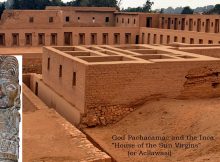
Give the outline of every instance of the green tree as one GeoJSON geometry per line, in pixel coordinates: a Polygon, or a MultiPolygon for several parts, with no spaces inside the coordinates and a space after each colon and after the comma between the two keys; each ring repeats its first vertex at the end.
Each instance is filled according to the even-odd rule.
{"type": "Polygon", "coordinates": [[[121,11],[130,12],[143,12],[143,7],[129,8],[131,7],[128,8],[121,11]]]}
{"type": "Polygon", "coordinates": [[[13,3],[12,4],[9,8],[16,9],[35,9],[40,10],[45,9],[46,6],[61,6],[66,5],[61,1],[63,0],[8,0],[9,4],[13,3]]]}
{"type": "Polygon", "coordinates": [[[209,11],[208,10],[208,14],[220,14],[220,4],[216,4],[214,8],[209,11]]]}
{"type": "Polygon", "coordinates": [[[81,6],[81,0],[74,0],[76,1],[71,1],[66,3],[67,6],[81,6]]]}
{"type": "Polygon", "coordinates": [[[195,11],[188,6],[187,6],[185,7],[184,7],[181,13],[182,14],[193,14],[194,12],[195,11]]]}
{"type": "Polygon", "coordinates": [[[126,9],[125,9],[121,11],[130,12],[152,12],[152,7],[154,3],[154,2],[149,1],[151,0],[147,0],[145,4],[144,3],[143,7],[130,8],[130,7],[126,9]]]}
{"type": "Polygon", "coordinates": [[[63,0],[50,0],[49,3],[51,6],[64,6],[65,4],[61,1],[63,0]]]}
{"type": "Polygon", "coordinates": [[[117,7],[117,0],[74,0],[76,1],[67,2],[67,5],[70,6],[81,6],[96,7],[117,7]]]}
{"type": "Polygon", "coordinates": [[[5,9],[5,3],[1,3],[0,6],[0,17],[5,9]]]}
{"type": "Polygon", "coordinates": [[[12,9],[20,9],[20,4],[19,0],[13,0],[12,9]]]}
{"type": "Polygon", "coordinates": [[[164,12],[164,8],[161,8],[160,13],[161,14],[165,13],[164,12]]]}
{"type": "Polygon", "coordinates": [[[143,7],[143,12],[151,12],[152,7],[154,3],[155,2],[151,2],[150,0],[147,0],[143,7]]]}

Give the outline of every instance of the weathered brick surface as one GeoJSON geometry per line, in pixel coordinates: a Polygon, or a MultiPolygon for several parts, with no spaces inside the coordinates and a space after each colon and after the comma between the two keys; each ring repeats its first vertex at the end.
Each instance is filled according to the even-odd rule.
{"type": "Polygon", "coordinates": [[[103,125],[104,126],[110,124],[116,123],[117,122],[124,117],[135,110],[136,109],[125,105],[118,105],[108,106],[102,105],[104,106],[92,107],[88,108],[88,109],[87,113],[83,116],[81,123],[82,124],[86,126],[91,127],[99,125],[103,125]]]}
{"type": "Polygon", "coordinates": [[[23,73],[34,73],[41,74],[42,72],[42,59],[40,58],[24,58],[23,61],[23,73]]]}
{"type": "Polygon", "coordinates": [[[198,44],[219,44],[219,15],[200,15],[196,14],[190,15],[155,14],[147,13],[129,13],[118,12],[116,8],[102,7],[80,7],[48,7],[44,10],[5,10],[0,21],[1,34],[5,34],[5,40],[2,46],[8,47],[41,46],[60,45],[58,46],[67,45],[79,45],[79,34],[84,33],[83,44],[87,45],[94,44],[102,45],[103,44],[107,44],[111,45],[115,43],[114,33],[120,35],[119,41],[115,44],[132,44],[136,43],[159,44],[169,44],[175,42],[198,44]],[[27,45],[25,34],[32,34],[31,43],[27,45]],[[51,44],[51,33],[55,33],[57,36],[55,44],[51,44]],[[18,43],[14,44],[12,34],[16,34],[19,34],[18,43]],[[39,38],[38,34],[44,33],[43,43],[39,43],[39,38]],[[96,33],[96,39],[92,44],[91,34],[96,33]],[[103,43],[103,33],[109,34],[103,43]],[[71,33],[65,40],[65,32],[71,33]],[[147,23],[147,17],[152,19],[151,23],[147,23]],[[29,22],[30,18],[34,18],[32,22],[29,22]],[[69,37],[69,41],[65,42],[69,37]],[[48,21],[52,18],[53,21],[48,21]],[[167,38],[169,35],[169,42],[167,38]]]}
{"type": "Polygon", "coordinates": [[[116,52],[114,58],[109,54],[103,55],[103,53],[91,50],[91,48],[77,46],[73,48],[49,48],[51,47],[44,48],[43,61],[43,81],[69,102],[75,106],[82,114],[82,124],[90,127],[98,125],[105,125],[115,123],[137,108],[135,103],[140,103],[153,96],[157,96],[171,98],[183,98],[206,97],[216,97],[220,96],[219,85],[220,62],[218,58],[211,57],[188,53],[173,49],[169,47],[165,47],[145,45],[137,46],[120,46],[117,48],[108,46],[106,47],[96,47],[100,50],[110,49],[112,52],[116,52]],[[77,56],[71,55],[64,50],[72,51],[72,53],[80,55],[84,51],[91,52],[89,56],[77,56]],[[73,72],[76,72],[76,85],[73,85],[73,72]],[[47,68],[48,58],[50,58],[50,69],[47,68]],[[60,68],[62,64],[62,76],[59,78],[60,68]],[[156,58],[144,59],[150,55],[156,58]],[[201,84],[198,84],[199,80],[203,80],[201,84]]]}

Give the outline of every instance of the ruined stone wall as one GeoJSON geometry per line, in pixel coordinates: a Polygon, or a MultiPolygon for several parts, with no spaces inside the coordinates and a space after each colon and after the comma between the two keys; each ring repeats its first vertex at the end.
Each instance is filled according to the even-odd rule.
{"type": "Polygon", "coordinates": [[[62,19],[62,12],[60,11],[50,10],[52,11],[46,10],[5,10],[2,15],[1,20],[0,29],[20,29],[35,28],[50,29],[54,29],[61,28],[63,24],[62,19]],[[52,17],[53,17],[53,22],[49,22],[49,18],[52,17]]]}
{"type": "Polygon", "coordinates": [[[144,98],[131,103],[125,104],[117,104],[115,105],[111,103],[107,104],[103,104],[91,105],[87,107],[87,111],[86,113],[82,115],[80,126],[83,127],[94,127],[98,125],[102,125],[103,126],[116,123],[132,112],[136,110],[141,105],[147,102],[147,101],[151,101],[156,100],[165,96],[157,95],[151,95],[153,96],[148,96],[144,98]]]}
{"type": "Polygon", "coordinates": [[[87,126],[96,125],[103,125],[116,122],[132,111],[140,104],[150,99],[163,97],[174,98],[188,98],[188,99],[197,97],[201,98],[208,97],[220,97],[220,61],[202,61],[186,62],[182,62],[165,62],[150,64],[142,64],[102,65],[97,65],[89,66],[86,72],[86,90],[85,94],[86,108],[86,112],[82,122],[87,126]]]}
{"type": "Polygon", "coordinates": [[[187,79],[185,83],[184,84],[184,88],[182,92],[181,97],[185,98],[194,97],[202,97],[200,98],[209,97],[219,97],[220,95],[220,65],[216,66],[205,66],[201,68],[194,68],[190,70],[185,78],[187,79]],[[202,92],[199,91],[203,90],[202,91],[202,92]],[[193,95],[196,94],[195,96],[193,95]]]}
{"type": "Polygon", "coordinates": [[[22,69],[23,67],[23,73],[34,73],[41,74],[42,72],[42,59],[40,58],[24,58],[23,60],[23,64],[22,69]]]}
{"type": "Polygon", "coordinates": [[[30,88],[30,81],[31,75],[29,74],[23,74],[22,76],[22,80],[25,85],[30,88]]]}
{"type": "Polygon", "coordinates": [[[214,47],[210,48],[206,47],[208,48],[200,47],[202,48],[197,47],[199,48],[194,47],[194,48],[192,47],[190,48],[180,48],[181,51],[189,52],[198,54],[212,57],[219,58],[220,58],[220,49],[219,47],[213,48],[214,47]]]}
{"type": "MultiPolygon", "coordinates": [[[[128,114],[136,109],[138,105],[142,104],[149,100],[165,97],[170,98],[182,98],[180,99],[195,98],[216,97],[220,96],[219,86],[220,80],[219,76],[220,70],[220,63],[219,59],[178,51],[166,46],[158,46],[142,45],[134,46],[118,46],[113,47],[105,46],[101,47],[96,46],[52,47],[45,47],[43,57],[43,68],[42,79],[46,87],[51,88],[53,91],[61,96],[82,114],[80,117],[81,123],[85,126],[107,125],[118,121],[128,114]],[[102,55],[105,54],[97,51],[101,49],[115,51],[122,51],[116,56],[102,55]],[[154,59],[148,57],[149,56],[159,56],[154,59]],[[129,53],[132,55],[125,55],[129,53]]],[[[48,94],[46,89],[42,94],[42,99],[50,98],[51,94],[48,94]]],[[[47,103],[51,103],[52,99],[48,99],[47,103]]],[[[35,84],[31,89],[36,89],[35,84]]],[[[66,110],[60,110],[64,112],[66,110]]]]}
{"type": "Polygon", "coordinates": [[[47,50],[49,49],[44,48],[44,52],[42,58],[42,68],[43,81],[57,93],[62,96],[71,104],[78,108],[78,110],[82,113],[84,113],[85,97],[84,99],[85,93],[85,72],[86,66],[79,62],[73,59],[72,59],[71,55],[66,55],[68,54],[61,55],[60,53],[56,53],[56,50],[52,51],[47,50]],[[73,87],[73,72],[76,72],[77,77],[76,80],[77,85],[73,87]],[[50,66],[48,70],[48,67],[48,58],[50,58],[50,66]],[[60,76],[60,66],[62,66],[62,76],[60,76]]]}
{"type": "MultiPolygon", "coordinates": [[[[80,110],[77,109],[74,105],[70,103],[52,89],[42,81],[41,75],[36,75],[32,74],[30,79],[31,85],[30,83],[30,88],[45,104],[49,107],[54,109],[68,121],[73,124],[77,126],[80,122],[81,115],[80,110]],[[37,83],[37,87],[36,89],[36,85],[37,83]]],[[[72,95],[71,97],[73,97],[72,95]]]]}

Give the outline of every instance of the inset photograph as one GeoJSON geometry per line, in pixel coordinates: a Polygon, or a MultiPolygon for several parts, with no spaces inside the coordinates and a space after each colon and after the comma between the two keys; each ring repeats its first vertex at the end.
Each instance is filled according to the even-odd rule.
{"type": "Polygon", "coordinates": [[[199,162],[207,161],[214,162],[220,161],[220,42],[220,0],[204,1],[192,0],[188,1],[178,0],[107,0],[6,0],[0,2],[0,130],[0,161],[7,162],[123,162],[199,162]]]}

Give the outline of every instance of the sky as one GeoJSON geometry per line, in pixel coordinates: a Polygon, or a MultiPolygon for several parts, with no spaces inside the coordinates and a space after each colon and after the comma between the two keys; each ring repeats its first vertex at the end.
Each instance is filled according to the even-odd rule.
{"type": "MultiPolygon", "coordinates": [[[[218,3],[220,4],[220,0],[150,0],[154,2],[153,9],[157,9],[170,7],[170,6],[174,8],[183,6],[181,7],[190,6],[192,8],[201,7],[209,5],[214,5],[218,3]]],[[[145,0],[122,0],[122,3],[121,8],[134,7],[143,6],[143,4],[147,1],[145,0]]],[[[72,1],[70,0],[62,0],[65,2],[72,1]]],[[[4,1],[5,0],[0,0],[0,2],[4,1]]]]}
{"type": "MultiPolygon", "coordinates": [[[[214,5],[219,3],[220,5],[220,0],[150,0],[154,2],[153,9],[167,8],[171,6],[172,8],[183,6],[181,7],[190,6],[192,8],[201,7],[209,5],[214,5]]],[[[133,7],[143,6],[143,4],[147,1],[145,0],[122,0],[122,2],[123,2],[121,6],[122,8],[133,7]]],[[[62,0],[65,1],[70,1],[68,0],[62,0]]]]}
{"type": "MultiPolygon", "coordinates": [[[[181,7],[190,6],[191,8],[202,7],[208,5],[214,5],[218,3],[220,4],[220,0],[150,0],[154,2],[153,9],[167,8],[171,6],[172,8],[183,6],[181,7]]],[[[123,0],[122,8],[123,7],[125,8],[130,7],[134,7],[141,6],[147,1],[145,0],[123,0]]]]}

